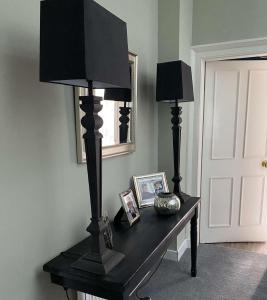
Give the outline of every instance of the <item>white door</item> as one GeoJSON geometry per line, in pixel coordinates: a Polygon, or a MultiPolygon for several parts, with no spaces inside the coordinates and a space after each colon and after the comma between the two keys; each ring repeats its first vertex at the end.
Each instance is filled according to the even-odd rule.
{"type": "Polygon", "coordinates": [[[267,159],[267,61],[232,61],[210,62],[206,64],[205,95],[202,170],[202,198],[200,222],[200,242],[205,243],[249,241],[267,241],[267,168],[262,167],[262,162],[267,159]]]}

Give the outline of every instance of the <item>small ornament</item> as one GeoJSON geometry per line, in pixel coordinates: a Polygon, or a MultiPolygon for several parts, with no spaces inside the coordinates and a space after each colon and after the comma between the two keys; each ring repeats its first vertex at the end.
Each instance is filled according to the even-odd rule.
{"type": "Polygon", "coordinates": [[[155,200],[154,205],[156,212],[161,215],[172,215],[176,214],[179,210],[181,205],[181,201],[180,200],[175,194],[171,193],[162,192],[157,195],[155,200]]]}

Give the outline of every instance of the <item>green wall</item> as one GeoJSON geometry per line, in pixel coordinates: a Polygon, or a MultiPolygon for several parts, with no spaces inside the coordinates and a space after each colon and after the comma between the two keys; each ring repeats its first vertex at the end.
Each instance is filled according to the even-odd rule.
{"type": "MultiPolygon", "coordinates": [[[[76,164],[74,109],[71,88],[57,85],[38,83],[39,63],[39,0],[18,1],[1,0],[0,23],[0,167],[0,300],[65,300],[64,292],[60,287],[50,284],[49,276],[42,271],[42,265],[50,259],[86,236],[85,229],[89,222],[90,215],[86,168],[76,164]]],[[[124,0],[101,0],[100,3],[123,19],[128,23],[129,48],[139,55],[138,115],[137,130],[137,151],[131,155],[105,160],[103,164],[104,208],[113,217],[120,205],[118,193],[128,188],[129,180],[132,175],[149,173],[157,170],[157,124],[155,98],[155,79],[158,47],[157,16],[157,1],[153,0],[140,1],[124,0]]]]}
{"type": "Polygon", "coordinates": [[[158,43],[158,48],[159,62],[167,61],[172,59],[174,60],[178,58],[179,52],[179,17],[180,5],[179,0],[158,0],[158,15],[159,21],[158,32],[159,36],[158,43]]]}
{"type": "Polygon", "coordinates": [[[194,0],[193,37],[193,45],[214,43],[233,40],[257,38],[267,36],[267,0],[194,0]]]}

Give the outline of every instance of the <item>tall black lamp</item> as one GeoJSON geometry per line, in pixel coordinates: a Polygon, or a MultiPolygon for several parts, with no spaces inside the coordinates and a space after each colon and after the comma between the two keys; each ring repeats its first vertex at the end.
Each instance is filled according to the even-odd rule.
{"type": "Polygon", "coordinates": [[[127,143],[128,135],[128,131],[129,115],[131,111],[131,108],[126,106],[126,103],[132,101],[132,97],[131,96],[132,92],[131,89],[112,89],[108,88],[110,89],[105,89],[105,93],[104,100],[122,101],[124,102],[124,106],[120,108],[120,119],[119,117],[120,124],[119,129],[120,127],[120,143],[127,143]]]}
{"type": "Polygon", "coordinates": [[[81,122],[86,130],[84,136],[91,206],[91,222],[87,229],[92,237],[92,243],[87,252],[77,259],[73,266],[75,268],[99,274],[106,274],[123,259],[124,255],[106,247],[104,237],[107,228],[102,216],[102,136],[99,131],[104,121],[98,116],[98,112],[102,110],[101,98],[93,96],[93,88],[130,88],[130,82],[128,58],[127,30],[126,23],[121,20],[92,0],[46,0],[41,2],[40,47],[40,81],[82,87],[88,87],[88,95],[80,98],[82,102],[81,107],[85,114],[81,122]]]}
{"type": "Polygon", "coordinates": [[[180,183],[182,179],[180,172],[180,161],[181,139],[181,128],[182,118],[181,120],[182,108],[177,104],[181,102],[185,102],[194,101],[193,87],[192,80],[191,68],[186,64],[182,61],[171,61],[173,62],[159,63],[157,66],[157,77],[156,100],[166,102],[173,103],[174,105],[171,109],[172,118],[171,120],[172,124],[173,146],[174,172],[174,176],[172,180],[174,183],[174,193],[179,197],[182,202],[184,202],[183,197],[181,191],[180,183]]]}

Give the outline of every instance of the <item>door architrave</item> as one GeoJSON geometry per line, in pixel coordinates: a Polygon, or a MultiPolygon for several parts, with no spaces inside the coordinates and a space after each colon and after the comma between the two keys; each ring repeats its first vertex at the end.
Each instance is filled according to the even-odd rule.
{"type": "Polygon", "coordinates": [[[192,74],[194,86],[194,91],[195,99],[194,106],[190,106],[188,115],[194,117],[194,122],[189,122],[189,132],[188,136],[193,138],[188,139],[188,151],[189,149],[187,167],[187,188],[191,194],[201,197],[202,169],[202,156],[203,134],[205,86],[205,79],[206,63],[212,61],[219,61],[229,59],[250,57],[257,56],[267,56],[267,37],[262,38],[241,40],[232,41],[228,42],[199,45],[191,47],[191,60],[192,74]]]}

